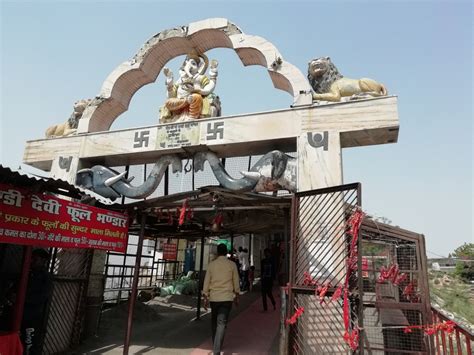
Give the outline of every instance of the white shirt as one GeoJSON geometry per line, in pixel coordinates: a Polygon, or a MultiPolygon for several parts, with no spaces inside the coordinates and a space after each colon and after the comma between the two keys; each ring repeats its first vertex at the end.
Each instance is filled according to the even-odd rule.
{"type": "Polygon", "coordinates": [[[248,253],[243,251],[239,253],[239,260],[241,267],[242,271],[246,271],[249,270],[250,264],[249,266],[249,262],[248,253]]]}

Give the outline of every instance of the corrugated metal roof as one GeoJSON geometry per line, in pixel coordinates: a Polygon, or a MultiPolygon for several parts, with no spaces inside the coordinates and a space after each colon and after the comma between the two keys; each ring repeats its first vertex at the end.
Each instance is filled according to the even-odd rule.
{"type": "Polygon", "coordinates": [[[27,187],[39,192],[48,192],[65,196],[77,199],[84,199],[84,195],[104,205],[110,205],[115,203],[91,191],[70,183],[64,180],[40,176],[24,171],[13,170],[0,164],[0,183],[11,184],[22,187],[27,187]]]}
{"type": "MultiPolygon", "coordinates": [[[[274,196],[258,193],[232,191],[216,186],[207,186],[191,191],[173,194],[123,205],[133,217],[137,212],[147,214],[145,229],[146,236],[150,238],[159,237],[176,237],[186,239],[193,239],[200,238],[203,234],[212,235],[259,233],[268,233],[273,230],[282,230],[286,224],[285,219],[289,219],[289,210],[291,206],[291,195],[281,196],[274,196]],[[191,211],[192,217],[187,217],[183,225],[178,226],[178,209],[182,208],[184,200],[191,211]],[[212,230],[212,222],[218,212],[222,214],[223,220],[223,225],[218,232],[212,230]]],[[[130,233],[139,233],[141,226],[140,218],[134,218],[129,227],[130,233]]]]}

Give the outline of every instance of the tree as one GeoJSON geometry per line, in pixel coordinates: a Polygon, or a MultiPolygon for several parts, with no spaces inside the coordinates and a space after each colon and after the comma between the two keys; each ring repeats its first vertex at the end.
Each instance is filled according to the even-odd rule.
{"type": "Polygon", "coordinates": [[[474,260],[474,243],[464,243],[464,244],[455,249],[452,255],[457,258],[462,259],[474,260]]]}
{"type": "Polygon", "coordinates": [[[464,244],[455,249],[452,255],[463,261],[458,261],[456,265],[455,274],[465,281],[470,281],[474,280],[474,243],[464,243],[464,244]]]}

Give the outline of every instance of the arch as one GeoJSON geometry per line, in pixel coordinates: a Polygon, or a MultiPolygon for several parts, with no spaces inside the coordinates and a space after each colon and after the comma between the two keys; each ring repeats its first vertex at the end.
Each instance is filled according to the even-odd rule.
{"type": "Polygon", "coordinates": [[[223,18],[212,18],[206,20],[195,22],[185,26],[170,29],[160,32],[147,41],[132,59],[121,64],[111,72],[103,84],[100,93],[86,109],[79,123],[78,133],[85,133],[109,130],[112,124],[119,115],[127,110],[131,99],[138,89],[150,83],[154,82],[165,64],[170,60],[178,56],[187,54],[193,49],[203,53],[213,48],[225,48],[234,49],[244,65],[260,65],[266,67],[275,88],[286,91],[293,96],[293,105],[311,104],[311,88],[306,78],[299,69],[284,60],[275,46],[261,37],[244,34],[236,25],[223,18]]]}

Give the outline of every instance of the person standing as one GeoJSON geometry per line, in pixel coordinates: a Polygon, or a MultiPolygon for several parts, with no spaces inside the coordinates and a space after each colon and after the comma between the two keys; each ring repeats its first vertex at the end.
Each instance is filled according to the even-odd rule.
{"type": "Polygon", "coordinates": [[[270,249],[266,248],[264,251],[264,257],[261,262],[261,287],[263,306],[264,311],[267,311],[267,295],[272,303],[274,311],[276,308],[276,303],[274,298],[272,294],[273,281],[275,277],[275,269],[270,249]]]}
{"type": "Polygon", "coordinates": [[[239,255],[238,253],[241,271],[240,277],[241,275],[241,287],[243,291],[247,291],[249,287],[249,267],[250,267],[249,263],[249,259],[248,250],[241,247],[239,247],[239,255]]]}
{"type": "Polygon", "coordinates": [[[213,354],[220,354],[223,342],[226,327],[233,302],[238,306],[240,290],[239,283],[239,276],[236,264],[232,261],[227,259],[227,248],[225,244],[219,244],[217,250],[218,257],[208,265],[208,268],[205,276],[203,289],[204,305],[206,310],[210,302],[211,312],[211,322],[213,346],[213,354]]]}

